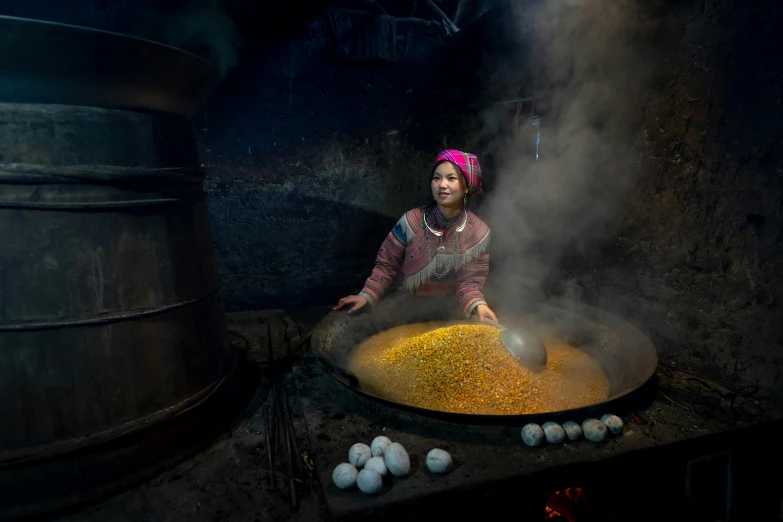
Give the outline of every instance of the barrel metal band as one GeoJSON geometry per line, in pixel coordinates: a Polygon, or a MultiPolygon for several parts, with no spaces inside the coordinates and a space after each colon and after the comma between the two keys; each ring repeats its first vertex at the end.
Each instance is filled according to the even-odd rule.
{"type": "Polygon", "coordinates": [[[81,185],[85,187],[108,187],[109,192],[96,196],[94,192],[82,198],[76,197],[70,201],[57,198],[42,198],[39,192],[21,194],[17,197],[0,192],[5,198],[0,197],[0,209],[58,210],[69,211],[91,211],[169,205],[204,201],[205,195],[202,186],[204,177],[202,168],[142,168],[99,165],[93,166],[58,166],[9,163],[0,165],[0,187],[55,185],[81,185]]]}
{"type": "Polygon", "coordinates": [[[6,183],[15,184],[70,184],[98,183],[109,184],[117,182],[142,181],[168,181],[194,183],[203,183],[205,169],[201,167],[173,167],[169,168],[127,167],[108,165],[80,165],[62,166],[16,163],[0,163],[0,184],[6,183]]]}
{"type": "Polygon", "coordinates": [[[218,285],[215,289],[203,295],[193,299],[149,309],[121,312],[105,315],[98,317],[82,319],[16,324],[6,324],[0,325],[0,332],[7,331],[32,331],[85,326],[91,326],[109,324],[153,316],[175,309],[180,308],[206,300],[214,296],[220,289],[221,285],[218,285]]]}
{"type": "Polygon", "coordinates": [[[0,200],[0,209],[60,210],[72,210],[70,211],[85,210],[112,209],[145,206],[165,205],[200,201],[205,198],[201,197],[197,198],[160,198],[150,199],[128,200],[105,202],[81,203],[59,203],[37,202],[23,202],[0,200]]]}

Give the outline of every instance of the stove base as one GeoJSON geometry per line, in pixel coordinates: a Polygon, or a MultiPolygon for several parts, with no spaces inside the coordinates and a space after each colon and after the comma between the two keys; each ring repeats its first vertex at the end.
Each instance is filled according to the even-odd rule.
{"type": "Polygon", "coordinates": [[[290,384],[299,391],[293,399],[295,414],[304,416],[310,452],[314,457],[323,501],[333,520],[429,519],[462,514],[477,506],[485,517],[529,516],[531,520],[542,520],[547,499],[552,492],[571,487],[590,487],[594,494],[599,520],[655,520],[674,516],[691,520],[717,520],[730,512],[732,520],[775,520],[780,510],[783,479],[777,473],[763,478],[757,468],[775,469],[783,460],[780,452],[773,452],[783,421],[777,420],[737,429],[715,423],[707,429],[693,427],[666,402],[658,400],[646,413],[648,425],[626,425],[623,435],[600,445],[583,440],[556,446],[529,448],[522,443],[518,428],[465,425],[425,417],[382,405],[353,393],[324,373],[314,360],[294,368],[290,384]],[[407,478],[391,480],[379,496],[366,496],[357,490],[341,491],[332,483],[331,472],[338,463],[346,462],[348,449],[356,442],[368,443],[379,434],[401,443],[411,455],[412,471],[407,478]],[[428,472],[423,463],[426,453],[435,446],[451,452],[457,464],[449,475],[437,476],[428,472]],[[721,473],[713,471],[723,466],[721,473]]]}

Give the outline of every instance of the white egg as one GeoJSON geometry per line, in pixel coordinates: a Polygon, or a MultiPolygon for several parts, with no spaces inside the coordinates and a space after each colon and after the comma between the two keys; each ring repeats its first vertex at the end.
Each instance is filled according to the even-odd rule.
{"type": "Polygon", "coordinates": [[[451,470],[452,466],[452,459],[450,454],[444,450],[436,448],[431,450],[426,457],[426,465],[429,470],[434,473],[445,473],[451,470]]]}
{"type": "Polygon", "coordinates": [[[348,463],[340,463],[333,471],[332,478],[335,485],[341,489],[348,489],[356,485],[358,474],[358,470],[352,465],[348,463]]]}
{"type": "Polygon", "coordinates": [[[364,468],[358,473],[357,484],[360,491],[367,494],[375,494],[379,492],[382,486],[382,476],[377,472],[373,470],[364,468]]]}
{"type": "Polygon", "coordinates": [[[403,477],[409,473],[410,469],[410,459],[408,454],[401,444],[394,442],[387,446],[384,453],[384,461],[388,470],[396,477],[403,477]]]}
{"type": "Polygon", "coordinates": [[[377,472],[382,476],[386,475],[388,470],[384,461],[383,457],[376,456],[369,459],[364,465],[364,469],[369,469],[377,472]]]}
{"type": "Polygon", "coordinates": [[[372,456],[370,447],[362,443],[356,443],[349,449],[348,461],[358,469],[362,468],[367,461],[372,456]]]}
{"type": "Polygon", "coordinates": [[[547,442],[551,444],[559,444],[563,443],[566,437],[566,433],[564,429],[558,424],[553,422],[545,422],[542,426],[547,442]]]}
{"type": "Polygon", "coordinates": [[[567,421],[561,425],[562,427],[569,439],[569,440],[574,441],[578,440],[582,437],[583,433],[581,426],[577,423],[573,421],[567,421]]]}
{"type": "Polygon", "coordinates": [[[538,424],[531,423],[524,426],[521,431],[521,436],[524,443],[531,447],[540,446],[545,441],[545,435],[543,430],[538,424]]]}
{"type": "Polygon", "coordinates": [[[372,456],[374,457],[383,456],[385,449],[392,441],[388,437],[384,436],[377,436],[372,442],[370,447],[371,447],[372,456]]]}
{"type": "Polygon", "coordinates": [[[590,418],[582,422],[582,429],[586,439],[593,442],[603,442],[606,440],[608,433],[608,429],[606,425],[598,419],[590,418]]]}
{"type": "Polygon", "coordinates": [[[611,414],[605,414],[600,419],[607,427],[613,435],[617,435],[622,433],[623,426],[624,424],[621,418],[615,415],[611,414]]]}

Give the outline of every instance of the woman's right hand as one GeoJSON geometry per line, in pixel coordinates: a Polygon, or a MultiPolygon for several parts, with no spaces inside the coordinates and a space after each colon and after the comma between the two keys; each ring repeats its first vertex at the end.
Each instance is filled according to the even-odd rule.
{"type": "Polygon", "coordinates": [[[357,295],[352,295],[343,298],[339,300],[337,304],[332,310],[338,310],[344,307],[350,305],[354,305],[347,312],[350,313],[357,311],[364,307],[368,303],[367,299],[361,296],[357,295]]]}

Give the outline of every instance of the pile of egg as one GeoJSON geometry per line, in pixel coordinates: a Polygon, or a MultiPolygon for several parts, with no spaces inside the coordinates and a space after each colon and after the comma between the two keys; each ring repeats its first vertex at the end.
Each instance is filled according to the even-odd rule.
{"type": "Polygon", "coordinates": [[[524,443],[532,447],[541,446],[545,441],[550,444],[562,444],[567,437],[570,441],[575,441],[584,436],[588,441],[597,442],[603,442],[607,440],[609,434],[618,435],[622,433],[623,422],[617,415],[605,414],[599,419],[589,418],[584,420],[581,425],[573,421],[566,422],[561,425],[554,422],[546,422],[541,426],[533,423],[525,425],[522,429],[521,436],[524,443]]]}
{"type": "MultiPolygon", "coordinates": [[[[387,436],[377,436],[369,446],[363,443],[356,443],[348,450],[348,462],[342,463],[336,466],[332,474],[332,480],[339,489],[350,489],[357,486],[360,491],[366,494],[375,494],[379,493],[383,485],[384,478],[390,475],[400,478],[407,476],[410,472],[411,468],[410,458],[405,448],[401,444],[391,441],[387,436]]],[[[426,464],[429,470],[434,473],[446,473],[451,470],[452,462],[450,454],[443,450],[436,448],[427,453],[426,464]]]]}

